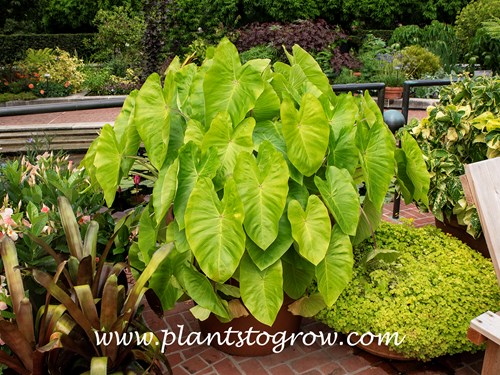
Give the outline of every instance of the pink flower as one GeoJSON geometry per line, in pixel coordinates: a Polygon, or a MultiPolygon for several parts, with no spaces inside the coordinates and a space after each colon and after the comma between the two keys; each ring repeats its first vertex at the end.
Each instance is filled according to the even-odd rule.
{"type": "Polygon", "coordinates": [[[41,210],[42,213],[48,213],[50,211],[49,207],[44,204],[43,203],[41,210]]]}
{"type": "Polygon", "coordinates": [[[88,223],[91,219],[89,215],[85,215],[81,217],[78,221],[78,222],[80,225],[83,224],[88,223]]]}
{"type": "Polygon", "coordinates": [[[141,180],[139,175],[134,175],[133,180],[135,185],[137,185],[140,183],[140,179],[141,180]]]}

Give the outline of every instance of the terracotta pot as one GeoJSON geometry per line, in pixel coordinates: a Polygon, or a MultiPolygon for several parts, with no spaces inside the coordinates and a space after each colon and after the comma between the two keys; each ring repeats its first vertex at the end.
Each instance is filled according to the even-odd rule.
{"type": "Polygon", "coordinates": [[[388,346],[384,344],[380,345],[378,343],[374,342],[368,345],[357,345],[357,347],[369,353],[377,356],[382,358],[401,361],[412,361],[416,358],[409,358],[392,350],[388,346]]]}
{"type": "Polygon", "coordinates": [[[443,232],[448,233],[452,235],[480,253],[485,257],[490,258],[489,251],[485,239],[483,235],[476,239],[467,233],[465,226],[459,224],[457,218],[453,215],[449,220],[445,217],[443,223],[435,218],[435,223],[436,227],[440,228],[443,232]]]}
{"type": "MultiPolygon", "coordinates": [[[[232,331],[242,332],[245,338],[251,328],[253,332],[250,336],[250,341],[255,341],[260,332],[266,332],[271,335],[276,333],[286,331],[286,337],[299,331],[302,317],[291,314],[288,310],[288,305],[294,301],[285,295],[285,301],[278,314],[274,324],[270,327],[260,322],[250,315],[246,317],[237,318],[227,323],[222,323],[212,314],[205,321],[199,321],[200,330],[203,335],[219,333],[223,340],[226,336],[225,331],[231,328],[232,331]],[[253,333],[254,331],[258,331],[258,333],[253,333]]],[[[235,344],[229,345],[223,342],[220,346],[216,339],[213,339],[210,345],[230,355],[243,356],[262,356],[272,354],[275,346],[272,342],[272,337],[266,345],[249,345],[245,342],[243,346],[239,347],[235,344]]],[[[236,343],[238,339],[237,333],[230,335],[230,339],[236,343]]],[[[265,338],[262,337],[262,344],[265,338]]]]}
{"type": "Polygon", "coordinates": [[[403,88],[404,87],[385,87],[385,91],[384,98],[389,100],[398,99],[402,98],[403,88]]]}

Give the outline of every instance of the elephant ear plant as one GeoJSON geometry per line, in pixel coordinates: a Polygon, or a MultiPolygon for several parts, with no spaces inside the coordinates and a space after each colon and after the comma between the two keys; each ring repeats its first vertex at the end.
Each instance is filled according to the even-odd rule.
{"type": "Polygon", "coordinates": [[[176,244],[173,254],[152,277],[150,285],[159,295],[165,308],[171,307],[184,292],[198,304],[193,311],[197,317],[204,318],[211,312],[225,321],[248,312],[265,324],[272,325],[286,294],[296,300],[289,308],[293,313],[310,316],[326,305],[331,306],[351,279],[353,262],[352,245],[366,238],[378,225],[385,196],[396,170],[407,199],[426,200],[428,177],[419,148],[411,137],[404,137],[401,151],[396,149],[395,140],[385,124],[377,106],[370,96],[335,95],[327,79],[314,59],[297,45],[288,56],[290,64],[278,63],[271,66],[269,60],[251,60],[242,65],[235,47],[224,39],[201,66],[174,61],[167,70],[163,85],[160,75],[152,74],[141,89],[128,97],[114,127],[107,124],[89,150],[83,162],[95,182],[103,189],[108,205],[112,204],[120,180],[129,172],[140,145],[144,145],[146,157],[138,161],[149,166],[156,179],[151,199],[140,216],[138,241],[130,247],[129,258],[135,268],[142,269],[161,244],[171,240],[176,244]],[[317,281],[319,293],[312,295],[305,293],[313,280],[317,281]],[[361,197],[357,190],[364,182],[367,194],[361,197]],[[172,206],[173,220],[166,219],[172,206]]]}
{"type": "MultiPolygon", "coordinates": [[[[172,373],[165,356],[160,351],[159,347],[154,345],[140,345],[136,342],[118,342],[119,337],[133,333],[146,334],[147,328],[142,322],[138,311],[144,296],[154,302],[152,291],[144,287],[149,277],[168,255],[172,248],[172,244],[166,244],[157,250],[133,287],[129,288],[124,273],[125,263],[105,263],[104,259],[112,246],[114,237],[110,240],[98,264],[96,264],[96,249],[98,233],[98,224],[92,220],[82,242],[77,222],[69,201],[64,197],[59,197],[59,210],[70,253],[69,259],[65,259],[42,240],[33,236],[33,240],[56,260],[57,270],[53,275],[37,269],[22,271],[32,273],[35,280],[46,289],[46,299],[34,319],[32,302],[26,297],[14,243],[7,235],[0,240],[0,250],[15,319],[11,320],[0,318],[0,335],[12,353],[0,352],[0,362],[20,374],[126,374],[142,374],[147,371],[157,374],[172,373]]],[[[149,332],[151,342],[156,337],[149,332]]],[[[158,303],[150,303],[152,307],[161,305],[158,303]]]]}

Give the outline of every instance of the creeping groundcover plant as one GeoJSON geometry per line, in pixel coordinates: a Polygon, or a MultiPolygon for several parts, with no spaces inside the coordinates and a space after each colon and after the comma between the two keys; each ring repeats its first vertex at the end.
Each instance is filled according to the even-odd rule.
{"type": "Polygon", "coordinates": [[[353,279],[332,308],[322,310],[316,317],[339,332],[348,333],[352,332],[381,334],[397,332],[402,343],[398,346],[392,339],[389,345],[392,350],[406,357],[427,360],[448,354],[477,351],[481,349],[467,339],[467,331],[472,319],[488,310],[499,311],[500,293],[492,263],[460,241],[432,226],[417,229],[409,223],[399,224],[382,223],[375,236],[378,248],[394,250],[373,251],[374,243],[370,238],[354,249],[356,261],[353,279]]]}
{"type": "Polygon", "coordinates": [[[265,324],[272,325],[286,295],[296,300],[289,308],[296,314],[311,316],[325,306],[331,306],[351,279],[353,263],[352,244],[369,237],[378,224],[387,190],[395,174],[405,199],[426,200],[429,181],[420,149],[411,136],[403,134],[402,149],[396,149],[394,137],[384,123],[381,113],[370,96],[334,95],[327,78],[313,58],[297,45],[288,56],[290,64],[278,63],[271,65],[269,60],[255,59],[242,65],[235,46],[223,39],[216,49],[207,52],[207,57],[201,66],[175,59],[167,70],[163,84],[160,75],[152,74],[140,90],[130,94],[114,126],[106,125],[89,150],[83,162],[94,182],[102,188],[108,205],[112,204],[121,179],[126,177],[135,161],[147,165],[155,182],[151,199],[140,215],[138,237],[129,249],[129,260],[135,270],[142,270],[162,243],[173,241],[176,247],[151,278],[150,286],[160,296],[164,308],[170,308],[185,293],[197,303],[192,313],[202,319],[213,313],[224,321],[249,313],[265,324]],[[313,280],[317,281],[318,293],[305,293],[313,280]],[[147,155],[141,159],[136,156],[141,143],[147,155]],[[366,195],[360,196],[358,189],[365,183],[366,195]]]}

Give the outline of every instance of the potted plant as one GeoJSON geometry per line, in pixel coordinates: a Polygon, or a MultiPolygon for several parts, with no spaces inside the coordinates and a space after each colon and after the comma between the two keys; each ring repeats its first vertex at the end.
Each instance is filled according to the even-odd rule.
{"type": "MultiPolygon", "coordinates": [[[[35,268],[27,270],[46,291],[45,299],[40,306],[32,305],[32,299],[26,296],[25,290],[14,241],[8,236],[0,237],[0,249],[12,310],[12,319],[0,318],[0,336],[11,352],[0,351],[0,362],[20,374],[43,373],[60,374],[79,373],[106,374],[110,372],[118,374],[142,374],[146,371],[156,374],[172,373],[169,364],[158,345],[140,345],[136,342],[129,344],[119,343],[119,337],[136,333],[148,335],[153,340],[159,341],[141,321],[140,307],[144,296],[150,301],[154,301],[154,295],[144,287],[150,276],[169,254],[173,244],[163,245],[155,254],[133,287],[129,287],[124,271],[127,266],[124,262],[106,263],[105,259],[114,242],[114,235],[108,242],[104,253],[97,264],[96,254],[99,226],[94,220],[90,223],[83,242],[75,215],[67,198],[59,197],[59,208],[70,257],[57,252],[41,239],[30,234],[31,239],[52,257],[57,265],[57,271],[53,274],[35,268]],[[38,311],[36,322],[33,316],[33,310],[38,311]]],[[[158,305],[153,303],[152,308],[158,305]]]]}
{"type": "Polygon", "coordinates": [[[395,64],[391,57],[390,61],[382,61],[381,64],[382,64],[380,72],[373,77],[373,81],[379,82],[383,82],[385,85],[385,99],[398,99],[402,98],[403,88],[403,84],[406,79],[405,73],[401,70],[400,66],[395,65],[395,64]]]}
{"type": "Polygon", "coordinates": [[[454,237],[450,236],[433,226],[415,228],[410,221],[402,224],[382,223],[375,234],[377,248],[371,238],[355,248],[356,262],[353,279],[332,308],[322,310],[316,318],[339,332],[347,333],[356,332],[361,334],[367,332],[380,335],[397,333],[399,338],[385,341],[379,346],[376,339],[370,344],[361,347],[375,354],[397,359],[416,359],[426,361],[437,357],[465,352],[476,352],[479,348],[466,338],[471,319],[488,309],[496,312],[500,299],[500,293],[492,263],[454,237]],[[454,258],[450,262],[450,252],[454,258]]]}
{"type": "Polygon", "coordinates": [[[481,237],[481,228],[476,209],[466,202],[460,179],[464,172],[464,164],[500,156],[500,147],[498,126],[500,111],[498,104],[500,85],[500,77],[472,77],[464,76],[458,81],[440,91],[440,100],[436,106],[428,108],[428,117],[421,120],[412,122],[406,127],[419,143],[426,156],[426,163],[431,176],[431,183],[429,193],[429,202],[437,224],[442,226],[444,230],[452,230],[454,235],[458,235],[471,246],[481,251],[483,255],[489,256],[484,239],[479,242],[473,240],[481,237]],[[467,235],[460,229],[459,225],[466,229],[467,235]]]}
{"type": "Polygon", "coordinates": [[[92,145],[83,161],[94,182],[102,187],[108,205],[112,204],[121,179],[129,172],[140,144],[144,144],[148,162],[156,177],[151,198],[140,217],[138,239],[130,246],[129,257],[132,266],[139,270],[146,265],[161,243],[173,240],[175,247],[165,266],[153,275],[149,285],[159,294],[165,308],[171,307],[184,292],[197,303],[193,311],[199,319],[206,319],[212,313],[224,321],[250,314],[265,325],[271,326],[283,304],[285,294],[296,301],[287,308],[295,314],[311,316],[322,307],[332,305],[351,278],[353,260],[351,246],[369,236],[379,223],[385,195],[396,171],[408,199],[426,200],[428,179],[421,153],[411,136],[404,137],[402,149],[395,149],[395,140],[384,122],[377,106],[370,96],[335,95],[327,79],[314,59],[297,45],[288,54],[290,65],[279,62],[271,66],[269,60],[250,60],[242,66],[235,46],[225,39],[207,57],[201,66],[175,59],[167,70],[163,86],[157,73],[150,76],[141,89],[128,97],[114,127],[107,125],[92,145]],[[314,278],[319,286],[317,294],[309,295],[306,290],[314,278]],[[366,196],[360,196],[357,187],[366,184],[366,196]]]}

